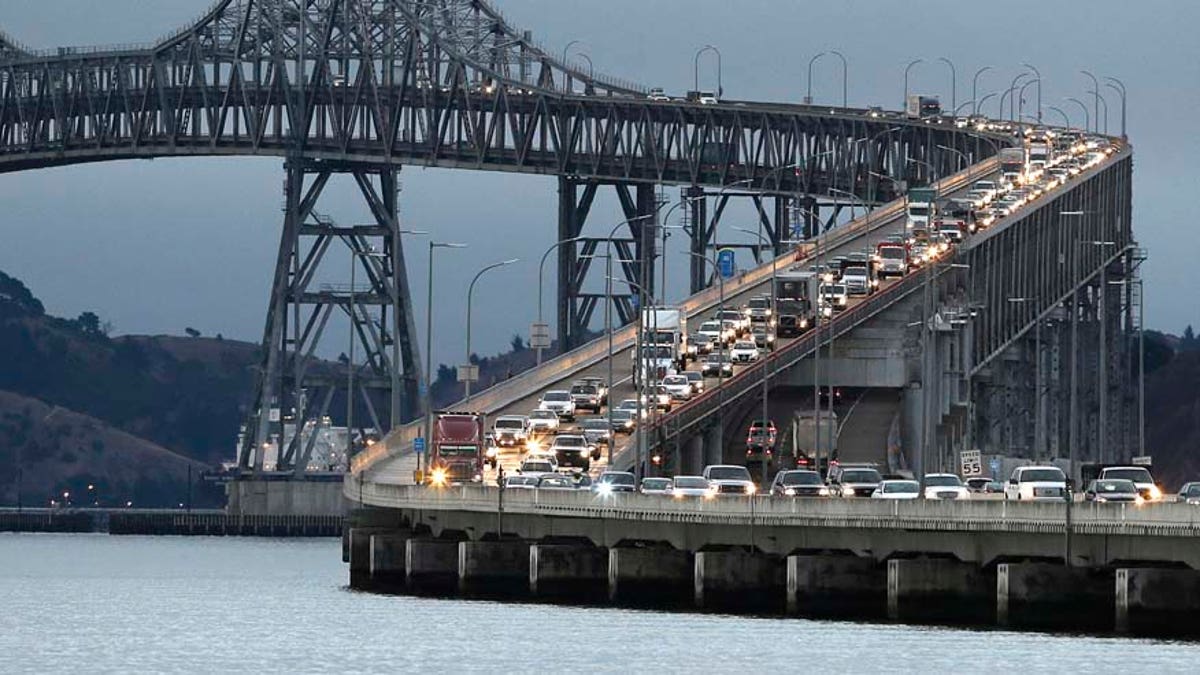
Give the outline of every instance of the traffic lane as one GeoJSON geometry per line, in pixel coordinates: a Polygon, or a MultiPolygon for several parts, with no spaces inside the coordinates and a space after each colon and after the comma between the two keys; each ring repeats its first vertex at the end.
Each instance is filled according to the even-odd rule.
{"type": "MultiPolygon", "coordinates": [[[[907,215],[903,212],[895,217],[879,224],[850,241],[844,242],[814,256],[798,261],[793,260],[779,265],[781,270],[797,265],[818,264],[820,260],[856,252],[873,250],[876,245],[888,237],[904,233],[907,215]]],[[[527,415],[538,407],[541,397],[548,390],[570,390],[571,383],[585,377],[600,377],[607,380],[609,372],[609,359],[583,369],[567,375],[545,389],[531,394],[503,408],[492,416],[509,415],[527,415]]],[[[615,403],[636,396],[630,378],[633,368],[631,347],[614,351],[611,368],[615,383],[610,386],[609,401],[615,403]]],[[[771,290],[769,278],[762,283],[732,294],[725,299],[725,307],[741,306],[752,297],[762,294],[766,290],[771,290]]],[[[701,311],[688,317],[689,332],[693,332],[701,323],[714,317],[721,308],[720,304],[712,309],[701,311]]],[[[971,188],[969,183],[962,188],[948,194],[947,199],[965,194],[971,188]]],[[[978,175],[975,180],[993,179],[999,176],[999,172],[978,175]]],[[[776,342],[777,349],[799,338],[790,338],[776,342]]],[[[880,292],[896,280],[881,280],[880,292]]],[[[696,370],[700,367],[693,363],[687,370],[696,370]]],[[[735,376],[742,367],[735,365],[735,376]]],[[[853,303],[861,302],[861,298],[853,303]]]]}

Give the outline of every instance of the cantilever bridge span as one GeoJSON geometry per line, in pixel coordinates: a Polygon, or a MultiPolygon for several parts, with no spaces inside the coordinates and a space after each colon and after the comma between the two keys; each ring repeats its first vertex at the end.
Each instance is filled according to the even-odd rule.
{"type": "MultiPolygon", "coordinates": [[[[777,254],[795,234],[813,236],[833,224],[817,216],[821,204],[841,210],[843,194],[867,205],[892,200],[897,182],[934,180],[993,155],[1011,139],[997,134],[858,110],[748,102],[708,105],[682,100],[651,100],[640,85],[593,74],[592,68],[558,58],[481,0],[219,0],[194,22],[148,46],[109,48],[64,47],[40,52],[0,33],[0,172],[123,159],[207,156],[276,156],[285,159],[285,217],[264,335],[260,382],[240,454],[242,467],[262,469],[262,445],[279,421],[272,411],[294,411],[296,425],[323,418],[342,379],[312,368],[312,352],[335,311],[348,317],[364,355],[351,396],[362,399],[375,428],[389,429],[416,414],[420,363],[397,210],[398,172],[405,165],[556,175],[559,181],[557,240],[576,239],[559,251],[559,338],[566,348],[578,345],[601,298],[583,291],[592,254],[608,233],[588,234],[585,225],[598,188],[613,186],[631,223],[618,244],[624,276],[653,293],[658,186],[678,186],[692,197],[684,203],[695,253],[716,245],[716,225],[734,186],[753,201],[777,254]],[[321,191],[340,175],[354,179],[375,222],[345,226],[320,211],[321,191]],[[335,243],[347,246],[368,290],[316,287],[311,280],[335,243]]],[[[281,452],[281,465],[303,473],[312,447],[301,447],[298,440],[281,452]]],[[[696,292],[708,282],[702,261],[696,260],[691,279],[696,292]]],[[[626,297],[613,302],[622,321],[631,318],[633,304],[626,297]]]]}

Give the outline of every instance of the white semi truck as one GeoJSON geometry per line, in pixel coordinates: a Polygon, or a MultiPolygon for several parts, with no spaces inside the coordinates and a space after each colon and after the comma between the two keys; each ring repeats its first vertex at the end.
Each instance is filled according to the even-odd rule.
{"type": "MultiPolygon", "coordinates": [[[[685,310],[679,307],[647,307],[642,310],[642,369],[651,368],[651,380],[658,381],[667,375],[674,374],[685,369],[688,352],[687,345],[687,320],[685,310]]],[[[634,374],[636,379],[638,368],[634,367],[634,374]]]]}

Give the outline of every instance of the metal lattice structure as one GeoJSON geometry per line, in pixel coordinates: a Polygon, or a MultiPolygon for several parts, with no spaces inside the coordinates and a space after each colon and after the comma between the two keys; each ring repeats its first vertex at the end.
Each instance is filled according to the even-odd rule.
{"type": "MultiPolygon", "coordinates": [[[[299,189],[304,175],[329,171],[382,180],[375,196],[362,193],[387,236],[392,264],[371,279],[389,299],[389,329],[372,347],[391,356],[392,386],[402,383],[403,399],[390,407],[402,417],[416,411],[412,384],[418,380],[417,351],[393,203],[386,194],[399,166],[408,165],[553,175],[560,179],[559,236],[582,239],[562,249],[559,261],[559,339],[564,348],[579,343],[601,299],[582,290],[602,232],[586,238],[588,207],[598,185],[615,185],[628,218],[644,217],[619,244],[625,277],[653,291],[655,186],[675,185],[727,199],[719,190],[735,184],[755,199],[773,198],[772,241],[777,248],[790,227],[786,214],[801,204],[810,209],[839,190],[868,205],[894,198],[895,180],[927,181],[993,154],[1007,140],[972,130],[858,111],[744,102],[708,106],[681,100],[650,100],[640,85],[595,74],[591,68],[557,58],[483,0],[220,0],[192,24],[149,45],[36,51],[0,33],[0,172],[111,160],[196,156],[274,156],[287,159],[289,189],[299,189]]],[[[266,408],[294,401],[304,384],[288,351],[308,346],[304,332],[282,333],[283,317],[311,299],[290,285],[297,237],[307,232],[305,208],[288,208],[264,343],[263,374],[247,437],[261,444],[266,408]]],[[[720,203],[711,219],[702,208],[691,214],[692,251],[705,251],[716,242],[720,203]]],[[[615,302],[621,321],[632,318],[629,300],[615,302]]],[[[330,235],[352,243],[357,235],[332,228],[330,235]]],[[[693,289],[706,282],[698,266],[692,274],[693,289]]],[[[286,462],[303,460],[303,451],[292,448],[286,462]]],[[[334,298],[308,304],[328,309],[334,298]]]]}

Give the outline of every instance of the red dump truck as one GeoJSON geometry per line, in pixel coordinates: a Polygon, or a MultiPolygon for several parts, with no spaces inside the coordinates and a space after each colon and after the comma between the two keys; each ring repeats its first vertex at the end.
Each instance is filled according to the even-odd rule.
{"type": "Polygon", "coordinates": [[[483,416],[475,413],[443,412],[436,415],[429,462],[428,483],[435,486],[482,482],[484,470],[485,437],[483,416]]]}

